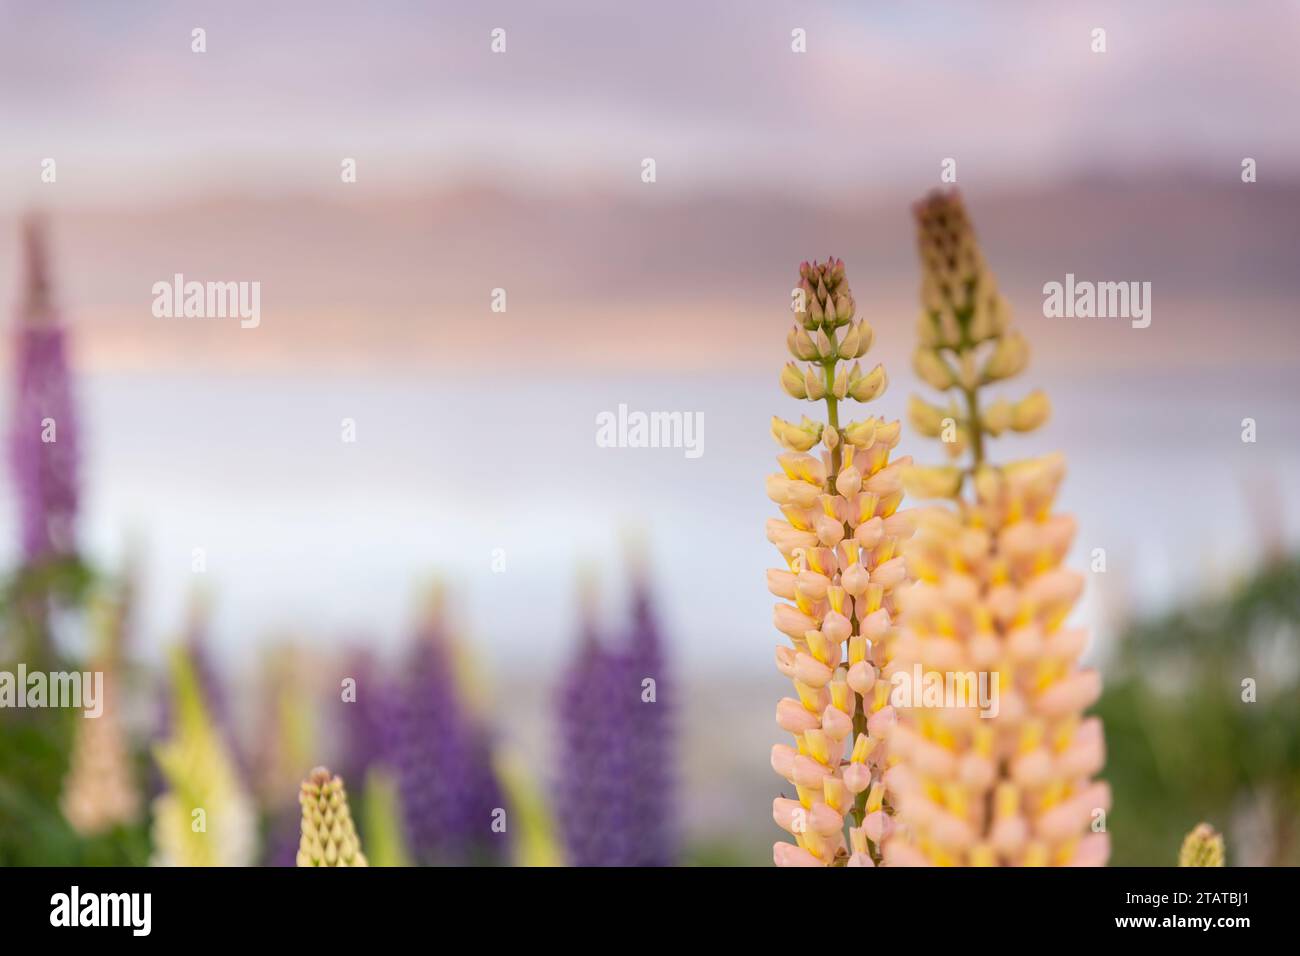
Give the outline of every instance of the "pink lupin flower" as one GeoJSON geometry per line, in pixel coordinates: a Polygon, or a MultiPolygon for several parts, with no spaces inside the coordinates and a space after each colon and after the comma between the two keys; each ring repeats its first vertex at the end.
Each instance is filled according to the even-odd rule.
{"type": "Polygon", "coordinates": [[[915,583],[901,595],[899,625],[883,676],[893,682],[911,679],[912,692],[889,736],[891,767],[886,777],[898,813],[884,836],[887,865],[1102,865],[1109,854],[1104,818],[1111,802],[1108,786],[1092,779],[1105,761],[1101,725],[1083,714],[1101,692],[1099,676],[1077,665],[1087,635],[1063,623],[1082,589],[1082,576],[1061,566],[1075,531],[1074,519],[1051,510],[1065,467],[1060,455],[996,466],[986,460],[986,440],[1008,431],[1032,431],[1048,418],[1047,398],[1039,391],[1013,404],[1003,399],[981,407],[981,389],[1021,372],[1029,357],[1026,341],[1007,327],[1008,310],[982,257],[957,194],[935,194],[916,207],[923,267],[921,339],[914,366],[924,381],[958,399],[943,408],[914,397],[909,413],[914,429],[942,440],[954,465],[904,470],[909,494],[951,501],[919,511],[917,532],[904,551],[915,583]],[[967,693],[957,700],[958,677],[967,693]],[[969,453],[969,467],[954,464],[969,453]]]}
{"type": "Polygon", "coordinates": [[[875,866],[880,858],[879,842],[887,833],[883,769],[892,712],[877,676],[893,633],[894,595],[907,577],[899,546],[914,530],[910,516],[897,510],[902,499],[901,470],[910,460],[889,461],[901,427],[872,418],[841,424],[839,414],[842,401],[872,401],[883,392],[887,379],[880,365],[865,374],[856,360],[869,350],[873,333],[866,321],[854,320],[855,307],[840,259],[804,265],[794,295],[795,325],[787,338],[792,355],[809,366],[787,365],[780,378],[783,389],[794,398],[827,402],[827,421],[792,423],[774,417],[771,432],[787,451],[778,458],[782,471],[767,478],[767,492],[784,516],[768,520],[767,535],[785,560],[786,568],[768,571],[768,590],[783,600],[775,606],[773,625],[790,640],[776,649],[776,668],[793,682],[793,694],[777,703],[776,722],[795,742],[772,747],[772,766],[794,791],[773,801],[773,819],[795,842],[776,842],[773,861],[782,866],[840,865],[875,866]],[[819,442],[825,448],[819,456],[810,453],[819,442]]]}

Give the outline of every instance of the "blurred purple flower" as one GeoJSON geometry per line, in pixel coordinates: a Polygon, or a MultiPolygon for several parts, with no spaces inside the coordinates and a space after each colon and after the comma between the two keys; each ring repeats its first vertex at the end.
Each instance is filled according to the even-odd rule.
{"type": "Polygon", "coordinates": [[[590,619],[585,625],[577,656],[562,680],[557,700],[560,743],[557,813],[570,864],[578,866],[666,866],[676,862],[674,815],[674,738],[662,642],[644,580],[638,577],[634,589],[632,627],[613,647],[602,644],[590,619]],[[648,700],[647,678],[654,681],[654,700],[648,700]]]}
{"type": "Polygon", "coordinates": [[[380,716],[383,760],[396,773],[411,856],[423,865],[503,863],[507,848],[507,835],[493,831],[494,810],[506,806],[491,760],[490,741],[486,727],[468,710],[457,683],[451,646],[440,624],[435,623],[422,630],[405,667],[402,680],[380,716]]]}
{"type": "Polygon", "coordinates": [[[365,650],[352,655],[345,675],[355,680],[356,698],[350,701],[340,699],[336,706],[340,714],[338,729],[342,745],[338,764],[340,774],[357,795],[362,792],[366,775],[372,766],[383,761],[384,749],[393,736],[389,728],[395,713],[392,697],[397,690],[392,682],[383,675],[373,655],[365,650]]]}
{"type": "Polygon", "coordinates": [[[288,810],[279,810],[269,814],[266,824],[266,832],[264,842],[265,850],[263,865],[270,867],[296,867],[301,833],[301,809],[296,815],[288,810]]]}
{"type": "Polygon", "coordinates": [[[21,510],[22,555],[28,563],[69,555],[76,551],[75,524],[78,504],[77,451],[77,426],[66,352],[65,332],[53,303],[43,229],[35,218],[26,219],[23,232],[24,270],[14,347],[16,388],[10,438],[10,457],[21,510]]]}

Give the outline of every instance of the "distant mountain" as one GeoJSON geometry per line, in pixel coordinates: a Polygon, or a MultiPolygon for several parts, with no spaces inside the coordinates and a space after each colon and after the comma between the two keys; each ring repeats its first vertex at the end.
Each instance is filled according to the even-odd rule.
{"type": "MultiPolygon", "coordinates": [[[[917,276],[908,195],[817,204],[771,194],[694,195],[652,188],[538,195],[468,187],[434,194],[395,196],[357,192],[350,201],[224,197],[160,207],[63,211],[52,219],[56,278],[78,337],[78,361],[92,367],[441,368],[481,369],[487,362],[510,370],[552,359],[561,368],[744,369],[778,361],[789,293],[800,259],[834,254],[845,258],[861,312],[874,322],[882,360],[904,361],[912,346],[917,276]],[[198,281],[261,281],[262,323],[258,329],[239,329],[237,320],[153,318],[151,286],[178,273],[198,281]],[[506,289],[507,313],[489,310],[495,288],[506,289]]],[[[1171,172],[1137,181],[1091,181],[988,195],[970,183],[966,196],[989,259],[1042,363],[1163,366],[1295,362],[1300,354],[1300,272],[1293,261],[1300,244],[1300,184],[1215,182],[1171,172]],[[1138,331],[1121,319],[1043,319],[1042,286],[1069,273],[1081,280],[1152,282],[1153,325],[1138,331]]],[[[0,218],[0,301],[13,302],[17,267],[17,221],[0,218]]]]}

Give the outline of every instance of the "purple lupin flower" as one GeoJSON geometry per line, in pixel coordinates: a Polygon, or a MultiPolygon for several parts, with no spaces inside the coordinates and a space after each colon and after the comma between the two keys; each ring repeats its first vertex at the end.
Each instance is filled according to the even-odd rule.
{"type": "Polygon", "coordinates": [[[630,730],[624,696],[633,692],[632,673],[616,655],[588,633],[582,637],[578,656],[562,680],[559,691],[558,716],[561,741],[557,788],[557,813],[569,863],[576,866],[631,865],[634,855],[632,807],[626,799],[633,768],[627,746],[630,730]]]}
{"type": "Polygon", "coordinates": [[[76,553],[75,522],[78,505],[78,459],[76,418],[66,352],[66,335],[53,301],[43,228],[37,219],[28,216],[23,225],[24,267],[15,334],[15,376],[16,390],[10,436],[10,459],[21,508],[22,554],[28,565],[76,553]]]}
{"type": "Polygon", "coordinates": [[[671,866],[677,857],[675,789],[676,776],[673,698],[674,684],[666,666],[666,655],[645,576],[638,574],[634,580],[631,623],[627,652],[635,693],[630,720],[631,736],[628,746],[638,782],[629,797],[634,810],[633,825],[639,860],[637,866],[671,866]]]}
{"type": "Polygon", "coordinates": [[[264,840],[265,851],[262,865],[269,867],[295,867],[300,843],[301,821],[301,812],[296,816],[289,810],[281,809],[271,813],[266,823],[266,832],[264,840]]]}
{"type": "Polygon", "coordinates": [[[506,834],[493,831],[494,812],[506,804],[491,762],[490,740],[486,729],[466,707],[456,678],[452,648],[440,620],[435,618],[418,636],[400,684],[385,718],[384,760],[396,773],[412,859],[422,865],[499,863],[504,860],[507,848],[506,834]]]}
{"type": "Polygon", "coordinates": [[[382,674],[374,657],[369,651],[359,651],[350,658],[346,672],[355,681],[356,699],[349,701],[341,700],[335,705],[341,716],[337,725],[342,745],[339,760],[340,775],[346,780],[356,782],[352,785],[360,793],[370,767],[383,761],[385,747],[394,737],[390,723],[397,712],[392,699],[397,690],[392,681],[382,674]]]}
{"type": "Polygon", "coordinates": [[[665,699],[664,653],[643,577],[638,576],[634,589],[632,627],[613,647],[601,642],[588,606],[577,655],[561,682],[558,698],[560,749],[557,811],[570,864],[581,866],[655,866],[672,864],[676,857],[672,821],[673,766],[670,718],[665,699]]]}

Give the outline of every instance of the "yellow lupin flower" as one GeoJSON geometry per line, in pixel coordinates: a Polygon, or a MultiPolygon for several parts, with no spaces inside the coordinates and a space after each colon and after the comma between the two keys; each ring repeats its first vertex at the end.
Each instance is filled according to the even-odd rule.
{"type": "Polygon", "coordinates": [[[795,737],[793,744],[773,747],[772,766],[791,786],[795,798],[775,799],[772,816],[796,841],[775,843],[774,858],[778,865],[877,865],[880,845],[892,824],[882,777],[888,756],[884,741],[894,714],[876,681],[893,635],[894,595],[907,574],[898,545],[913,533],[911,515],[898,510],[903,497],[901,473],[910,460],[889,461],[900,437],[900,424],[872,419],[841,424],[841,402],[874,400],[887,388],[887,376],[880,365],[865,372],[857,360],[869,350],[873,337],[870,325],[858,319],[841,260],[802,265],[795,295],[796,326],[787,338],[794,359],[813,363],[802,372],[788,364],[781,374],[782,387],[792,397],[826,401],[828,422],[804,420],[797,426],[774,417],[773,435],[789,451],[778,458],[782,471],[767,478],[768,496],[779,505],[784,519],[770,519],[767,535],[785,559],[786,569],[768,571],[768,587],[779,599],[773,621],[791,642],[776,649],[777,666],[792,682],[795,693],[779,702],[776,722],[795,737]],[[818,442],[825,447],[820,455],[809,454],[818,442]]]}
{"type": "Polygon", "coordinates": [[[324,767],[316,767],[301,785],[299,799],[302,811],[300,844],[296,862],[298,867],[368,867],[368,862],[362,851],[352,818],[343,781],[324,767]]]}
{"type": "Polygon", "coordinates": [[[171,668],[175,699],[175,723],[171,737],[155,749],[156,760],[168,787],[153,803],[154,865],[208,866],[252,866],[257,851],[256,814],[252,801],[245,792],[232,759],[208,715],[192,662],[182,649],[173,650],[171,668]]]}
{"type": "Polygon", "coordinates": [[[1223,837],[1209,823],[1201,823],[1186,835],[1180,850],[1178,865],[1182,867],[1221,867],[1225,865],[1225,847],[1223,837]]]}
{"type": "MultiPolygon", "coordinates": [[[[1081,716],[1101,692],[1098,674],[1077,666],[1087,635],[1063,624],[1082,589],[1082,576],[1060,567],[1076,530],[1072,518],[1051,511],[1065,467],[1059,454],[997,467],[986,462],[986,439],[1010,431],[1027,431],[1044,424],[1050,407],[1043,392],[981,406],[981,388],[1020,373],[1028,361],[1028,343],[1007,326],[1008,309],[988,271],[959,196],[936,192],[916,207],[922,265],[922,346],[916,364],[926,382],[956,395],[951,429],[939,435],[954,462],[969,455],[969,467],[909,468],[902,477],[909,493],[956,500],[922,510],[904,554],[916,582],[898,598],[899,624],[883,678],[942,678],[934,700],[918,692],[900,711],[888,742],[892,764],[885,777],[900,824],[886,842],[884,856],[887,865],[1101,865],[1110,853],[1104,822],[1111,798],[1107,785],[1092,779],[1105,761],[1101,722],[1081,716]]],[[[932,434],[933,413],[923,408],[913,416],[932,434]]]]}

